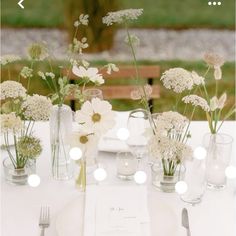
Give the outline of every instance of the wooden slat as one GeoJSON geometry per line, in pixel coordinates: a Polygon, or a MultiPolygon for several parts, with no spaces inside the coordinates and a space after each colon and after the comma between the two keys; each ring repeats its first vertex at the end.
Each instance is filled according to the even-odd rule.
{"type": "MultiPolygon", "coordinates": [[[[120,66],[118,72],[112,72],[110,75],[106,73],[106,68],[101,69],[101,70],[98,72],[102,74],[105,79],[114,79],[129,78],[133,78],[136,76],[136,72],[134,66],[120,66]]],[[[152,65],[148,65],[146,66],[139,66],[138,69],[140,78],[145,79],[152,78],[156,78],[160,77],[160,67],[158,66],[152,65]]],[[[70,73],[70,78],[75,80],[80,79],[80,78],[76,76],[71,72],[70,73]]],[[[65,72],[64,70],[64,74],[67,74],[66,70],[65,72]]]]}
{"type": "MultiPolygon", "coordinates": [[[[137,89],[137,87],[136,86],[128,85],[113,85],[109,86],[101,86],[98,88],[102,90],[104,99],[131,99],[130,95],[133,90],[137,89]]],[[[153,91],[150,97],[151,98],[159,98],[160,96],[160,89],[159,85],[154,85],[152,86],[151,86],[153,91]]],[[[66,99],[70,100],[74,100],[73,96],[71,96],[66,99]]],[[[90,87],[85,87],[88,88],[90,87]]]]}

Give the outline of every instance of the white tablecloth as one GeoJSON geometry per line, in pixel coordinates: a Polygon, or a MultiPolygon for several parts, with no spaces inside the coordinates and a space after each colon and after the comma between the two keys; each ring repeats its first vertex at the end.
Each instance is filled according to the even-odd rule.
{"type": "MultiPolygon", "coordinates": [[[[56,219],[61,210],[69,203],[79,197],[81,197],[81,193],[75,188],[74,180],[68,181],[56,181],[51,178],[50,173],[50,154],[49,127],[48,123],[39,122],[35,126],[36,133],[43,142],[43,152],[37,162],[37,173],[41,178],[41,183],[39,187],[35,188],[27,186],[12,186],[4,182],[3,173],[1,175],[1,236],[32,236],[39,235],[38,224],[40,205],[49,205],[51,209],[51,224],[45,235],[53,236],[57,236],[55,224],[56,219]]],[[[193,207],[184,203],[180,200],[178,195],[174,193],[170,194],[159,192],[153,189],[149,179],[147,184],[151,196],[166,203],[173,211],[177,215],[178,223],[177,221],[178,229],[175,236],[186,235],[185,229],[181,227],[181,211],[183,207],[187,207],[189,211],[190,224],[192,233],[192,236],[232,236],[236,235],[236,207],[235,196],[236,186],[235,181],[228,181],[228,187],[222,191],[209,191],[208,189],[203,198],[202,203],[193,207]]],[[[108,179],[102,184],[122,184],[122,182],[115,177],[115,167],[114,162],[115,154],[109,153],[99,153],[100,160],[105,163],[108,171],[108,179]]],[[[207,122],[192,122],[191,126],[192,134],[191,145],[195,147],[201,144],[203,135],[208,131],[207,122]]],[[[232,135],[236,142],[236,122],[225,122],[221,131],[232,135]]],[[[162,222],[162,217],[158,215],[157,224],[168,227],[168,221],[162,222]]],[[[232,154],[232,163],[236,163],[236,148],[234,142],[232,154]]],[[[2,158],[7,155],[2,150],[2,158]]],[[[82,235],[78,231],[78,236],[82,235]]]]}

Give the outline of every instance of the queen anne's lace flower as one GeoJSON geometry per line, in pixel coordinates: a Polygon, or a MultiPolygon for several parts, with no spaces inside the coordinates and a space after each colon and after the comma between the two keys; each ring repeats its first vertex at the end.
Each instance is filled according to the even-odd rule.
{"type": "Polygon", "coordinates": [[[194,71],[192,71],[191,76],[192,74],[193,83],[196,85],[204,85],[205,83],[205,78],[200,76],[194,71]]]}
{"type": "Polygon", "coordinates": [[[93,98],[91,102],[87,101],[82,105],[81,110],[77,111],[75,117],[76,122],[83,124],[84,124],[85,127],[89,127],[90,129],[94,130],[95,133],[103,133],[113,127],[115,123],[114,118],[115,114],[112,110],[112,107],[110,103],[106,101],[103,101],[97,98],[93,98]]]}
{"type": "Polygon", "coordinates": [[[0,61],[2,62],[0,63],[1,65],[5,65],[16,61],[20,60],[20,57],[16,55],[12,55],[10,54],[2,56],[0,61]]]}
{"type": "Polygon", "coordinates": [[[182,98],[182,100],[183,102],[188,104],[189,103],[193,105],[194,106],[200,106],[204,111],[208,112],[210,109],[210,108],[206,100],[203,98],[196,95],[188,95],[190,96],[186,96],[182,98]]]}
{"type": "Polygon", "coordinates": [[[122,10],[114,12],[110,12],[102,19],[104,24],[109,25],[107,26],[114,24],[112,23],[116,23],[120,24],[126,22],[126,21],[135,20],[143,13],[143,9],[124,9],[126,10],[122,10]]]}
{"type": "MultiPolygon", "coordinates": [[[[131,99],[136,100],[142,99],[144,97],[144,93],[142,89],[141,88],[137,88],[139,89],[136,89],[130,92],[132,93],[130,93],[131,99]]],[[[152,93],[152,89],[151,85],[147,84],[144,87],[146,96],[148,97],[146,98],[150,98],[152,93]]]]}
{"type": "Polygon", "coordinates": [[[51,112],[52,106],[51,100],[48,98],[47,97],[35,94],[36,95],[30,96],[28,96],[22,105],[23,111],[23,113],[26,119],[32,120],[35,121],[44,121],[48,120],[51,112]]]}
{"type": "Polygon", "coordinates": [[[205,53],[204,56],[204,60],[209,66],[216,67],[221,67],[224,63],[225,62],[224,58],[219,55],[215,53],[209,52],[210,53],[205,53]]]}
{"type": "Polygon", "coordinates": [[[169,137],[163,135],[157,134],[151,137],[148,143],[148,150],[152,157],[159,159],[165,159],[169,161],[171,160],[180,162],[184,161],[184,160],[192,157],[192,151],[191,147],[185,144],[174,139],[170,139],[169,137]]]}
{"type": "Polygon", "coordinates": [[[184,129],[189,121],[186,117],[177,112],[169,111],[168,112],[164,112],[159,114],[154,115],[154,120],[156,128],[157,133],[169,132],[174,131],[177,133],[179,133],[183,132],[184,129]]]}
{"type": "Polygon", "coordinates": [[[29,69],[31,68],[24,66],[26,67],[23,67],[20,73],[20,75],[24,78],[31,78],[33,75],[33,69],[29,69]]]}
{"type": "Polygon", "coordinates": [[[186,90],[191,90],[194,84],[193,79],[190,72],[182,68],[173,68],[164,72],[160,80],[163,82],[164,87],[165,87],[168,89],[173,89],[173,91],[177,93],[181,93],[186,90]]]}
{"type": "Polygon", "coordinates": [[[1,100],[3,100],[9,98],[14,98],[25,97],[26,95],[26,90],[22,85],[21,83],[15,81],[11,81],[7,80],[9,81],[5,81],[0,84],[1,89],[0,87],[1,92],[0,96],[1,100]]]}
{"type": "Polygon", "coordinates": [[[19,156],[23,157],[24,158],[36,158],[40,155],[42,151],[42,147],[40,141],[41,140],[37,138],[32,136],[23,136],[21,137],[20,137],[17,143],[17,148],[19,156]]]}
{"type": "Polygon", "coordinates": [[[14,113],[10,113],[8,114],[1,114],[0,116],[1,132],[5,133],[6,132],[14,132],[14,133],[18,132],[22,129],[23,125],[22,121],[21,121],[20,117],[16,116],[16,114],[14,113]]]}

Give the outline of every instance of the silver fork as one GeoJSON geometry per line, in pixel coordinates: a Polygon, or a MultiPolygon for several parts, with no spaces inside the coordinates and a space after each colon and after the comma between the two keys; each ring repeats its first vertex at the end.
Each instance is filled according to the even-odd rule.
{"type": "Polygon", "coordinates": [[[41,232],[40,236],[44,236],[45,227],[46,228],[48,228],[50,224],[50,208],[47,206],[42,207],[44,206],[42,206],[40,211],[39,226],[41,228],[41,232]]]}

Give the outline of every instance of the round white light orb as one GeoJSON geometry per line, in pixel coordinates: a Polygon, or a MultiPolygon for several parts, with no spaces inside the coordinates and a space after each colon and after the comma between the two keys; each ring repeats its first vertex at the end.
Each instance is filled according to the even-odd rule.
{"type": "Polygon", "coordinates": [[[184,181],[178,181],[175,185],[175,190],[179,195],[180,193],[180,195],[185,193],[187,191],[188,187],[186,182],[184,181]]]}
{"type": "Polygon", "coordinates": [[[93,174],[95,179],[100,182],[101,181],[105,180],[107,176],[107,173],[105,169],[100,167],[96,169],[93,174]]]}
{"type": "Polygon", "coordinates": [[[236,178],[236,167],[234,166],[228,166],[225,170],[225,174],[228,179],[232,179],[236,178]]]}
{"type": "Polygon", "coordinates": [[[127,140],[129,137],[129,130],[126,128],[120,128],[119,130],[118,128],[117,134],[116,134],[118,138],[119,139],[123,141],[127,140]]]}
{"type": "Polygon", "coordinates": [[[147,174],[143,171],[137,171],[134,176],[134,179],[137,184],[144,184],[146,182],[147,178],[147,174]]]}
{"type": "Polygon", "coordinates": [[[40,177],[38,175],[34,174],[33,174],[29,176],[27,180],[29,185],[32,187],[36,187],[39,186],[40,182],[40,177]]]}
{"type": "Polygon", "coordinates": [[[82,150],[78,147],[75,147],[71,148],[69,152],[70,158],[74,160],[78,160],[81,159],[82,155],[82,150]]]}
{"type": "Polygon", "coordinates": [[[206,158],[207,152],[205,148],[201,146],[200,146],[196,148],[195,147],[194,154],[193,152],[194,158],[195,158],[199,160],[202,160],[206,158]]]}

